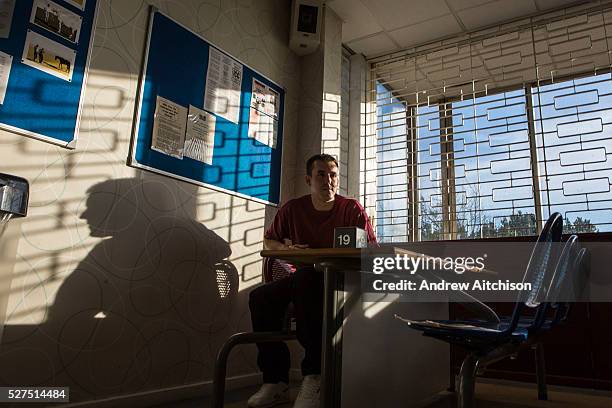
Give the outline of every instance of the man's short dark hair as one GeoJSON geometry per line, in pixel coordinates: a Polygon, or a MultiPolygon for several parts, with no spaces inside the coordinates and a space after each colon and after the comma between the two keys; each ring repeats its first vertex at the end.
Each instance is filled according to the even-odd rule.
{"type": "Polygon", "coordinates": [[[307,175],[311,175],[315,160],[316,161],[321,161],[325,163],[332,162],[337,166],[335,167],[339,167],[336,158],[328,154],[316,154],[308,159],[306,163],[306,169],[307,175]]]}

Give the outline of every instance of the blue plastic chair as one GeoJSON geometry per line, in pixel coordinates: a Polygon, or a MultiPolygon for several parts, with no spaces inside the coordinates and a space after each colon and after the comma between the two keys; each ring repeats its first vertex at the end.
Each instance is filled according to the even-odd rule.
{"type": "MultiPolygon", "coordinates": [[[[413,329],[422,331],[424,335],[466,348],[469,352],[461,365],[458,399],[458,408],[468,408],[473,406],[476,373],[489,364],[517,353],[521,348],[536,345],[536,360],[539,395],[542,399],[546,399],[546,388],[544,380],[544,361],[541,343],[537,342],[537,335],[546,321],[545,316],[550,305],[545,301],[552,287],[551,280],[556,269],[566,267],[557,262],[555,243],[560,242],[563,228],[563,219],[559,213],[554,213],[547,221],[535,244],[523,279],[524,283],[531,282],[531,290],[519,293],[512,315],[508,318],[496,319],[490,322],[479,320],[470,321],[428,320],[414,321],[395,316],[405,322],[413,329]],[[535,309],[535,313],[525,314],[528,309],[535,309]]],[[[576,246],[576,240],[572,238],[565,257],[559,257],[569,263],[570,255],[570,247],[576,246]]],[[[557,278],[568,275],[560,271],[557,278]]]]}
{"type": "Polygon", "coordinates": [[[569,254],[567,273],[567,277],[557,280],[557,286],[551,287],[551,294],[548,298],[552,300],[551,306],[555,311],[553,318],[544,323],[544,328],[551,328],[566,321],[570,313],[572,303],[583,301],[587,298],[585,295],[587,288],[587,279],[590,272],[590,254],[586,248],[581,248],[576,244],[573,249],[569,254]]]}

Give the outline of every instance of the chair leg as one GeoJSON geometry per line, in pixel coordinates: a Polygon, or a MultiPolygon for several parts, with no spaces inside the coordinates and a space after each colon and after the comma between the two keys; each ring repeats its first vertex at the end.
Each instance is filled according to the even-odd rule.
{"type": "Polygon", "coordinates": [[[219,351],[215,363],[213,378],[213,383],[212,408],[223,408],[224,404],[225,385],[227,362],[230,352],[236,345],[243,344],[260,342],[281,341],[292,340],[296,338],[295,332],[291,332],[280,334],[277,332],[249,332],[245,333],[238,333],[231,336],[225,343],[219,351]]]}
{"type": "Polygon", "coordinates": [[[545,362],[543,344],[540,342],[535,345],[536,372],[538,391],[538,400],[547,400],[547,389],[545,367],[545,362]]]}
{"type": "Polygon", "coordinates": [[[232,349],[237,343],[232,341],[231,337],[222,347],[219,352],[215,363],[213,377],[213,386],[212,401],[211,408],[223,408],[224,404],[225,384],[227,364],[227,360],[232,349]]]}
{"type": "Polygon", "coordinates": [[[449,381],[449,386],[446,391],[454,393],[456,392],[456,379],[455,372],[453,364],[450,364],[449,381]]]}
{"type": "Polygon", "coordinates": [[[478,358],[474,353],[470,353],[463,361],[460,372],[459,385],[459,392],[457,396],[458,408],[472,408],[474,404],[475,379],[478,366],[478,358]]]}

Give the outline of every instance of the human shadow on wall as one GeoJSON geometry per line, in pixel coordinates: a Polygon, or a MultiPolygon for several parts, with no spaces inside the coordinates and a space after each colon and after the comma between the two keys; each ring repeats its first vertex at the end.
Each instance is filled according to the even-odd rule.
{"type": "Polygon", "coordinates": [[[217,343],[232,333],[228,321],[238,289],[238,272],[232,264],[225,260],[231,253],[229,244],[212,231],[193,219],[195,200],[187,194],[172,195],[166,184],[158,179],[154,180],[120,179],[99,183],[89,189],[85,209],[79,217],[87,222],[91,237],[102,238],[62,283],[42,325],[6,326],[0,356],[0,366],[4,367],[1,382],[8,385],[38,385],[70,386],[71,402],[196,382],[210,376],[217,343]]]}

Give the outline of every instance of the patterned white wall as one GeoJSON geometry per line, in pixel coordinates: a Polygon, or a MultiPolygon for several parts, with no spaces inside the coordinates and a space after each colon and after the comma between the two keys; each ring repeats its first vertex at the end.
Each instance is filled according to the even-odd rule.
{"type": "MultiPolygon", "coordinates": [[[[342,49],[341,38],[342,22],[336,14],[329,8],[324,8],[321,42],[320,47],[312,54],[304,56],[301,60],[302,77],[301,86],[297,164],[298,166],[296,174],[298,178],[296,186],[296,196],[310,193],[307,186],[302,180],[305,173],[304,163],[314,154],[323,153],[332,154],[340,159],[340,135],[341,61],[342,49]]],[[[340,172],[341,178],[346,176],[346,170],[341,167],[340,172]]],[[[345,194],[344,190],[340,190],[340,194],[345,194]]]]}
{"type": "Polygon", "coordinates": [[[345,155],[346,146],[341,139],[342,128],[341,111],[342,105],[341,101],[342,93],[341,83],[342,73],[341,65],[342,57],[342,49],[341,44],[342,30],[341,19],[328,7],[325,14],[325,33],[323,46],[325,55],[325,64],[323,68],[323,97],[321,151],[337,158],[341,176],[339,190],[339,194],[346,195],[347,167],[345,161],[345,155]]]}
{"type": "MultiPolygon", "coordinates": [[[[259,254],[264,227],[274,214],[273,208],[156,175],[135,170],[125,165],[150,3],[286,88],[287,92],[283,168],[282,200],[294,195],[300,70],[299,59],[287,48],[290,2],[283,0],[204,0],[136,1],[100,0],[99,11],[77,149],[70,151],[10,133],[0,132],[0,171],[26,177],[32,184],[29,217],[11,223],[0,240],[0,319],[5,322],[0,349],[0,383],[16,385],[58,385],[71,387],[71,401],[82,401],[210,380],[214,357],[221,343],[234,331],[250,328],[246,289],[259,282],[261,267],[259,254]]],[[[252,348],[236,352],[230,362],[230,375],[255,372],[252,348]]]]}

